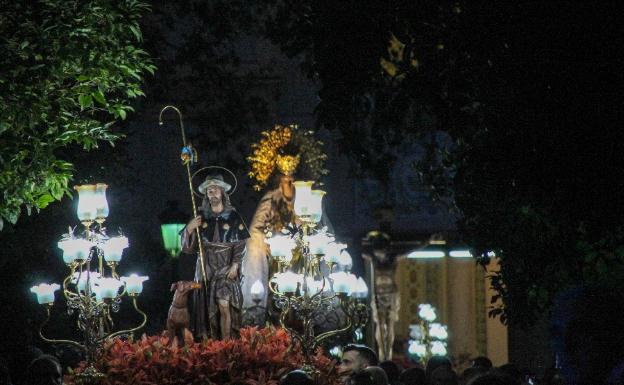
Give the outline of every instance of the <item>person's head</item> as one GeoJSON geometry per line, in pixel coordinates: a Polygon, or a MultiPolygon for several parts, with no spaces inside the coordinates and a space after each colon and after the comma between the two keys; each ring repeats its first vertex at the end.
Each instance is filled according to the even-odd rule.
{"type": "Polygon", "coordinates": [[[518,368],[515,364],[511,363],[507,363],[497,368],[494,372],[500,376],[507,377],[520,382],[524,380],[522,372],[518,368]]]}
{"type": "Polygon", "coordinates": [[[387,376],[390,383],[393,383],[399,380],[399,377],[401,372],[399,366],[394,362],[390,360],[386,360],[379,363],[379,367],[381,367],[385,372],[387,376]]]}
{"type": "Polygon", "coordinates": [[[400,374],[399,379],[400,382],[405,385],[426,385],[426,378],[424,369],[416,367],[406,369],[400,374]]]}
{"type": "Polygon", "coordinates": [[[445,366],[452,370],[452,363],[447,357],[443,356],[432,356],[427,362],[425,369],[426,377],[429,379],[432,374],[437,368],[441,366],[445,366]]]}
{"type": "Polygon", "coordinates": [[[442,365],[436,368],[431,374],[429,381],[429,385],[458,385],[458,379],[456,374],[450,366],[442,365]]]}
{"type": "Polygon", "coordinates": [[[62,384],[62,369],[59,361],[55,356],[44,354],[32,361],[27,370],[26,378],[24,382],[25,384],[34,385],[58,385],[62,384]]]}
{"type": "Polygon", "coordinates": [[[472,362],[471,366],[474,367],[481,367],[487,370],[491,369],[492,367],[492,363],[490,359],[484,356],[478,356],[473,359],[472,362]]]}
{"type": "Polygon", "coordinates": [[[203,183],[199,186],[198,190],[204,197],[202,206],[205,216],[209,216],[213,214],[219,214],[223,211],[232,207],[227,193],[230,191],[231,187],[228,183],[224,182],[223,177],[217,174],[218,175],[209,175],[203,183]]]}
{"type": "Polygon", "coordinates": [[[373,379],[373,381],[374,385],[387,385],[389,384],[388,377],[386,373],[381,367],[377,366],[369,366],[362,370],[365,372],[370,373],[373,379]]]}
{"type": "Polygon", "coordinates": [[[280,380],[280,385],[314,385],[314,381],[308,374],[301,370],[294,370],[284,375],[280,380]]]}
{"type": "Polygon", "coordinates": [[[344,347],[341,361],[338,367],[338,374],[344,378],[369,366],[378,364],[377,354],[368,346],[357,344],[351,344],[344,347]]]}

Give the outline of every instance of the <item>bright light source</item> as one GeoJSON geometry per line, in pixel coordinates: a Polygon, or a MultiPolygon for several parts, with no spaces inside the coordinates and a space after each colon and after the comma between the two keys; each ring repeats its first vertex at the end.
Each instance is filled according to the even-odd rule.
{"type": "Polygon", "coordinates": [[[419,317],[425,320],[430,322],[434,321],[437,317],[435,310],[430,304],[420,304],[419,307],[419,314],[418,312],[419,317]]]}
{"type": "Polygon", "coordinates": [[[408,348],[408,352],[413,355],[415,355],[419,357],[422,357],[426,355],[426,345],[423,344],[417,341],[411,341],[408,348]]]}
{"type": "Polygon", "coordinates": [[[450,257],[459,258],[468,258],[472,257],[472,255],[469,250],[453,250],[449,252],[450,257]]]}
{"type": "Polygon", "coordinates": [[[143,290],[143,282],[150,278],[147,276],[139,276],[136,274],[132,274],[129,276],[122,276],[121,279],[126,285],[127,292],[130,294],[140,294],[143,290]]]}
{"type": "Polygon", "coordinates": [[[433,259],[434,258],[443,258],[446,254],[442,251],[434,251],[418,250],[420,251],[416,251],[410,252],[407,256],[407,258],[418,259],[429,258],[433,259]]]}
{"type": "Polygon", "coordinates": [[[444,342],[440,341],[433,341],[431,345],[431,353],[434,355],[438,355],[443,356],[447,354],[447,350],[444,342]]]}
{"type": "Polygon", "coordinates": [[[429,335],[434,338],[441,340],[446,340],[448,337],[447,327],[442,325],[439,323],[431,323],[429,326],[429,335]]]}

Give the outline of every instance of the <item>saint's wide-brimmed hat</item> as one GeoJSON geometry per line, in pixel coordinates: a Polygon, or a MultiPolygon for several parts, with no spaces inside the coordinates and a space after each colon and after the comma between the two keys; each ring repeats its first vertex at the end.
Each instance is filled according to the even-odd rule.
{"type": "Polygon", "coordinates": [[[209,186],[214,185],[221,187],[227,193],[231,189],[231,185],[225,182],[222,175],[218,174],[214,174],[212,175],[208,175],[205,180],[198,188],[199,194],[205,195],[206,190],[209,186]]]}

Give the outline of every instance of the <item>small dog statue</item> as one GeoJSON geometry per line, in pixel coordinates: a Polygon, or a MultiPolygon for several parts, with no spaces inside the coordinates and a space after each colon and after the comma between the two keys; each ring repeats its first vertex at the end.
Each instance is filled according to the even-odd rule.
{"type": "Polygon", "coordinates": [[[173,300],[168,312],[168,317],[166,323],[167,332],[171,342],[169,343],[173,344],[177,336],[179,346],[184,346],[185,341],[190,337],[190,341],[193,340],[192,335],[188,328],[190,323],[190,316],[187,305],[190,291],[198,289],[201,287],[200,283],[192,281],[179,281],[172,284],[171,291],[174,291],[173,300]]]}

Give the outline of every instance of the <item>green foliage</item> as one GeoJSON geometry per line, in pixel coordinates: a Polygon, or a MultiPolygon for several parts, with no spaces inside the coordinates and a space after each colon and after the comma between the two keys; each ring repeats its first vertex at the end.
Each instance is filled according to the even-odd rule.
{"type": "Polygon", "coordinates": [[[129,101],[144,94],[140,86],[145,73],[153,73],[155,69],[147,53],[138,47],[142,39],[139,21],[149,6],[138,0],[98,0],[84,1],[49,0],[36,2],[6,2],[0,16],[0,88],[0,187],[2,194],[0,201],[0,219],[15,223],[24,208],[28,214],[45,206],[69,193],[68,185],[72,177],[73,165],[61,154],[68,146],[79,147],[86,151],[97,148],[101,141],[112,143],[121,136],[111,128],[115,119],[125,120],[128,113],[134,111],[129,101]]]}

